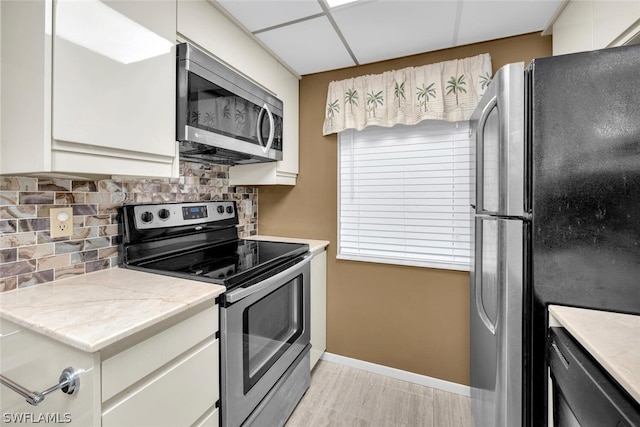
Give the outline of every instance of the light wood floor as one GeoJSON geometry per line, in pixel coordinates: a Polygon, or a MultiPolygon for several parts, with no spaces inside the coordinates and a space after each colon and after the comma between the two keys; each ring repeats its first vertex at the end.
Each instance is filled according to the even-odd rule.
{"type": "Polygon", "coordinates": [[[342,365],[320,360],[312,371],[310,387],[284,427],[472,427],[469,398],[462,396],[379,375],[342,365]]]}

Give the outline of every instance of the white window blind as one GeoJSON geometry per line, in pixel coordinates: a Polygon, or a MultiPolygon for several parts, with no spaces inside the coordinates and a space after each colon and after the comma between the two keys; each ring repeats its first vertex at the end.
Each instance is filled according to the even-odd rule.
{"type": "Polygon", "coordinates": [[[338,258],[344,259],[421,266],[459,270],[469,270],[470,256],[470,144],[468,122],[425,121],[413,126],[397,125],[391,128],[370,127],[361,131],[347,130],[339,134],[339,241],[338,258]]]}

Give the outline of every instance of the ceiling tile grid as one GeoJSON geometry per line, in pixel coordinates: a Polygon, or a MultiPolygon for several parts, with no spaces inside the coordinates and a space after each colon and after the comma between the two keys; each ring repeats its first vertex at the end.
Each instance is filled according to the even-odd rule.
{"type": "Polygon", "coordinates": [[[360,0],[333,8],[324,0],[209,0],[233,18],[283,62],[300,75],[309,74],[400,57],[543,30],[564,0],[360,0]]]}
{"type": "Polygon", "coordinates": [[[238,20],[248,30],[252,32],[294,21],[323,13],[323,10],[317,0],[219,0],[217,3],[238,20]]]}
{"type": "Polygon", "coordinates": [[[538,31],[542,31],[554,15],[561,2],[544,0],[478,1],[467,1],[462,2],[462,10],[459,29],[457,36],[456,45],[462,45],[501,38],[538,31]]]}
{"type": "Polygon", "coordinates": [[[276,28],[272,30],[257,33],[256,37],[269,47],[276,55],[301,75],[356,65],[338,35],[334,30],[329,20],[326,16],[316,18],[297,23],[276,28]]]}
{"type": "Polygon", "coordinates": [[[457,2],[453,1],[379,1],[375,2],[354,3],[353,7],[340,8],[331,12],[346,41],[351,48],[357,60],[361,64],[373,62],[440,49],[451,45],[456,20],[457,2]]]}

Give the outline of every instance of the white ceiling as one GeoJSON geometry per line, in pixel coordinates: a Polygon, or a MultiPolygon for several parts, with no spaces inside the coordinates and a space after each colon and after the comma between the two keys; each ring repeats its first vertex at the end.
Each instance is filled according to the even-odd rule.
{"type": "Polygon", "coordinates": [[[325,0],[211,0],[298,74],[303,75],[368,63],[543,30],[563,4],[563,0],[362,0],[331,9],[325,0]]]}

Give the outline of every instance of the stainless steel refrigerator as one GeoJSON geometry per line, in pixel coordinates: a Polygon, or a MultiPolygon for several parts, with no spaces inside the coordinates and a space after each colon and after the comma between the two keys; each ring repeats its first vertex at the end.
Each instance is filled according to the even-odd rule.
{"type": "Polygon", "coordinates": [[[476,427],[537,427],[547,425],[547,365],[545,360],[548,320],[547,305],[554,304],[640,314],[640,127],[640,46],[631,46],[533,60],[526,70],[523,63],[506,65],[497,72],[471,119],[471,133],[475,142],[473,167],[475,179],[472,188],[473,259],[471,273],[471,387],[472,409],[476,427]]]}

